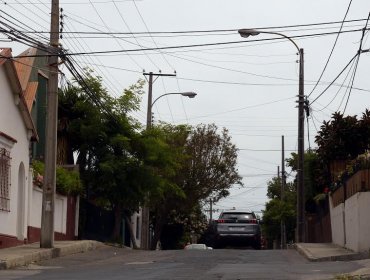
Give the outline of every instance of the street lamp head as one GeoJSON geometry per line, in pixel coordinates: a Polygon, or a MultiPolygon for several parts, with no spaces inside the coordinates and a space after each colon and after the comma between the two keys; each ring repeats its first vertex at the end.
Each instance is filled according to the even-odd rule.
{"type": "Polygon", "coordinates": [[[193,98],[198,94],[194,92],[184,92],[180,94],[183,96],[185,96],[191,98],[193,98]]]}
{"type": "Polygon", "coordinates": [[[256,36],[260,34],[260,32],[256,30],[252,29],[239,29],[238,32],[242,38],[243,37],[246,38],[250,36],[256,36]]]}

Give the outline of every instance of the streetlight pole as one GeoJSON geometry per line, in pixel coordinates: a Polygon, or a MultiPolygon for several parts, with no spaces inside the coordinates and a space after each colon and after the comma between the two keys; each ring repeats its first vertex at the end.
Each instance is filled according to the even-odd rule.
{"type": "MultiPolygon", "coordinates": [[[[167,93],[163,94],[158,97],[152,102],[152,87],[153,81],[152,79],[153,75],[152,72],[149,76],[149,85],[148,100],[147,115],[147,119],[146,121],[147,125],[146,130],[150,129],[152,126],[152,108],[156,101],[164,96],[171,95],[179,95],[191,98],[194,98],[197,94],[194,92],[185,92],[167,93]]],[[[141,248],[144,249],[148,250],[150,246],[149,227],[149,208],[147,204],[145,204],[142,208],[142,212],[141,235],[141,248]]]]}
{"type": "Polygon", "coordinates": [[[298,165],[297,174],[298,178],[297,195],[297,215],[296,238],[296,242],[305,242],[305,220],[304,216],[305,210],[304,200],[305,195],[304,184],[304,108],[305,104],[304,95],[304,54],[303,49],[298,47],[298,46],[290,37],[283,34],[277,32],[263,31],[251,29],[239,29],[238,32],[241,36],[246,38],[250,36],[256,36],[260,34],[271,34],[280,36],[290,41],[294,45],[298,52],[299,56],[299,82],[298,105],[298,165]]]}

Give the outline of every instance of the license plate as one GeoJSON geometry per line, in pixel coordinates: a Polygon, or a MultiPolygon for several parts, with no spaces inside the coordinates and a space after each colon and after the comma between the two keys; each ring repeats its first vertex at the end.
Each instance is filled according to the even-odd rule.
{"type": "Polygon", "coordinates": [[[244,231],[244,228],[242,227],[229,227],[229,230],[236,231],[244,231]]]}

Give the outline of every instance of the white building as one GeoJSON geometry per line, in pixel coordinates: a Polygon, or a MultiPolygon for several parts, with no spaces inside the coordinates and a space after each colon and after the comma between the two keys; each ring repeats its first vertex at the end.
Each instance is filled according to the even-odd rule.
{"type": "Polygon", "coordinates": [[[0,83],[1,87],[0,118],[0,248],[22,244],[27,237],[27,232],[30,190],[32,190],[32,173],[30,172],[29,157],[30,142],[37,139],[37,133],[25,101],[14,63],[12,59],[11,49],[4,48],[0,50],[0,83]]]}

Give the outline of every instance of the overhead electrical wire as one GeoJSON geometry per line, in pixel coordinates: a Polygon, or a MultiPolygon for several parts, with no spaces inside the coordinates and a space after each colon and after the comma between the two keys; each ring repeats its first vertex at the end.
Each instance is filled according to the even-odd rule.
{"type": "Polygon", "coordinates": [[[356,58],[358,55],[358,53],[357,52],[343,68],[330,84],[312,101],[310,101],[310,105],[312,105],[314,103],[328,90],[335,82],[343,73],[348,67],[356,58]]]}
{"type": "MultiPolygon", "coordinates": [[[[173,38],[188,37],[186,38],[195,37],[202,37],[219,36],[217,37],[224,36],[235,36],[237,31],[238,30],[232,30],[234,31],[215,33],[217,32],[203,33],[197,33],[175,34],[163,34],[165,35],[148,33],[144,34],[138,34],[135,36],[135,34],[128,34],[125,32],[104,32],[100,33],[96,32],[90,32],[86,31],[76,32],[79,36],[76,36],[76,38],[87,39],[102,39],[111,38],[113,33],[117,33],[116,38],[128,39],[133,38],[132,35],[136,38],[151,38],[149,37],[158,38],[173,38]]],[[[338,27],[319,27],[315,28],[295,29],[284,31],[280,32],[297,32],[319,30],[326,30],[335,29],[338,27]]],[[[347,28],[351,28],[363,26],[358,24],[353,24],[345,27],[347,28]]],[[[48,31],[43,33],[49,33],[48,31]]],[[[70,33],[65,33],[68,34],[70,33]]]]}
{"type": "MultiPolygon", "coordinates": [[[[182,106],[186,120],[187,124],[189,124],[189,121],[187,113],[185,107],[184,103],[183,98],[180,98],[182,106]]],[[[180,87],[179,79],[177,78],[177,74],[176,76],[176,80],[177,84],[178,92],[182,92],[182,91],[180,87]]]]}
{"type": "MultiPolygon", "coordinates": [[[[192,81],[206,83],[222,84],[235,85],[256,86],[275,86],[273,87],[280,86],[297,86],[297,84],[295,83],[257,83],[235,82],[231,81],[213,80],[200,79],[183,77],[177,75],[176,78],[179,80],[192,81]]],[[[143,71],[134,70],[120,67],[110,66],[102,64],[94,63],[90,63],[88,64],[98,66],[110,69],[118,70],[135,73],[141,74],[142,72],[143,71]]],[[[370,90],[365,89],[356,87],[351,88],[358,91],[370,92],[370,90]]],[[[348,87],[342,84],[333,83],[334,86],[344,87],[348,87]]],[[[315,81],[313,81],[306,80],[305,85],[310,85],[315,81]]],[[[330,84],[330,82],[323,81],[322,83],[325,84],[330,84]]],[[[83,62],[77,59],[74,60],[77,62],[83,63],[83,62]]],[[[178,92],[181,92],[180,88],[178,92]]]]}
{"type": "MultiPolygon", "coordinates": [[[[110,82],[110,81],[107,77],[103,72],[100,72],[103,77],[104,77],[106,82],[110,82]]],[[[82,48],[79,48],[77,45],[77,48],[81,50],[81,49],[84,50],[81,43],[78,41],[77,40],[78,45],[82,48]]],[[[48,8],[46,4],[44,4],[39,0],[37,1],[40,2],[44,7],[48,8]]],[[[112,92],[111,92],[113,95],[115,90],[112,90],[112,88],[110,88],[112,92]]],[[[117,83],[115,84],[111,83],[112,86],[115,87],[117,83]]],[[[65,25],[65,28],[69,29],[69,26],[65,25]]],[[[87,56],[87,58],[92,60],[90,56],[87,56]]],[[[97,69],[98,71],[99,73],[99,69],[97,69]]],[[[61,32],[62,34],[62,29],[61,32]]],[[[64,39],[63,41],[65,41],[64,39]]]]}
{"type": "MultiPolygon", "coordinates": [[[[346,95],[347,91],[349,88],[349,86],[344,86],[345,83],[346,82],[349,75],[354,65],[353,60],[352,63],[343,81],[339,87],[339,88],[333,97],[329,102],[329,103],[317,111],[322,111],[330,106],[334,100],[335,100],[339,93],[342,89],[344,87],[346,88],[345,94],[343,95],[346,95]]],[[[339,106],[341,106],[340,104],[339,106]]]]}
{"type": "MultiPolygon", "coordinates": [[[[113,50],[96,51],[90,52],[80,52],[68,53],[69,56],[90,55],[122,53],[129,53],[147,51],[157,50],[158,51],[172,49],[176,49],[193,48],[198,47],[215,46],[224,45],[243,44],[257,42],[278,40],[279,41],[284,40],[281,38],[268,38],[264,39],[246,40],[233,41],[223,42],[207,43],[199,44],[181,45],[164,47],[152,48],[129,49],[113,50]]],[[[321,36],[326,36],[330,35],[337,34],[337,32],[327,32],[325,33],[307,34],[303,35],[299,35],[291,36],[292,39],[297,38],[305,38],[321,36]]],[[[355,29],[351,30],[343,31],[340,33],[348,33],[361,32],[363,29],[355,29]]],[[[134,43],[129,42],[132,44],[134,43]]]]}
{"type": "MultiPolygon", "coordinates": [[[[132,1],[143,23],[148,33],[149,34],[150,34],[149,29],[137,5],[135,0],[132,1]]],[[[159,52],[164,60],[173,71],[175,71],[174,66],[173,68],[167,59],[161,51],[159,52]]],[[[154,44],[159,51],[160,49],[157,44],[153,37],[150,35],[151,38],[154,44]]],[[[158,70],[160,70],[159,68],[158,70]]]]}
{"type": "Polygon", "coordinates": [[[345,15],[343,19],[339,30],[337,35],[330,53],[328,58],[322,71],[315,85],[309,94],[308,97],[313,93],[320,81],[325,71],[326,70],[332,55],[336,46],[339,36],[341,33],[345,20],[347,16],[352,3],[352,0],[350,0],[349,4],[346,11],[345,15]]]}
{"type": "MultiPolygon", "coordinates": [[[[18,9],[13,8],[11,5],[7,5],[7,7],[11,8],[13,11],[19,14],[23,17],[27,19],[38,26],[43,27],[40,23],[31,18],[23,13],[18,9]]],[[[15,19],[14,17],[9,15],[9,14],[2,10],[1,12],[7,14],[7,16],[11,17],[11,18],[15,19]]],[[[38,18],[43,19],[38,16],[40,15],[38,15],[33,12],[32,13],[38,18]]],[[[31,28],[32,31],[36,31],[36,30],[31,28]]],[[[1,1],[4,2],[6,5],[6,2],[5,1],[1,1]]],[[[21,23],[21,21],[17,20],[17,21],[21,23]]],[[[42,37],[41,36],[40,33],[38,36],[42,37]]],[[[30,27],[26,25],[28,28],[30,27]]]]}
{"type": "MultiPolygon", "coordinates": [[[[352,71],[352,73],[350,79],[349,84],[346,89],[345,93],[343,95],[340,103],[336,111],[338,111],[339,112],[342,105],[347,95],[348,95],[348,99],[349,97],[350,86],[353,80],[355,75],[355,71],[352,71]]],[[[346,76],[348,76],[348,75],[352,69],[352,67],[356,67],[359,57],[358,55],[356,59],[354,62],[351,66],[351,68],[348,72],[346,76]]]]}
{"type": "MultiPolygon", "coordinates": [[[[106,75],[104,71],[102,71],[100,66],[94,65],[98,67],[94,67],[94,72],[95,72],[103,78],[104,78],[104,82],[110,90],[112,95],[116,96],[120,96],[121,91],[118,87],[119,83],[115,78],[115,82],[112,82],[110,78],[106,75]]],[[[84,43],[85,47],[89,48],[89,46],[83,41],[77,41],[76,44],[73,44],[73,48],[78,50],[82,49],[83,50],[84,48],[82,44],[84,43]]],[[[95,62],[91,56],[90,56],[86,56],[84,57],[86,61],[81,62],[88,66],[95,62]]],[[[67,40],[63,39],[64,44],[65,43],[66,47],[68,47],[68,45],[74,43],[67,40]]],[[[70,28],[69,24],[65,24],[65,28],[68,29],[70,28]]],[[[97,61],[100,62],[100,58],[96,58],[97,61]]],[[[75,63],[79,63],[75,60],[74,61],[75,63]]]]}
{"type": "MultiPolygon", "coordinates": [[[[4,1],[5,4],[20,5],[41,5],[39,4],[43,5],[48,3],[49,4],[51,2],[45,2],[37,3],[29,1],[28,3],[24,2],[21,2],[17,1],[17,3],[12,2],[8,1],[4,1]]],[[[63,5],[88,5],[91,3],[87,2],[64,2],[63,0],[63,5]]],[[[104,1],[93,1],[93,3],[99,4],[103,4],[110,3],[113,1],[111,0],[108,0],[104,1]]],[[[130,2],[134,0],[132,0],[113,0],[116,2],[130,2]]],[[[144,1],[142,0],[135,0],[138,1],[144,1]]]]}
{"type": "Polygon", "coordinates": [[[21,35],[25,38],[27,38],[32,39],[35,44],[39,44],[40,42],[45,44],[47,43],[49,39],[43,35],[38,34],[34,35],[40,39],[35,39],[35,38],[29,35],[27,35],[22,32],[18,31],[16,27],[20,28],[21,26],[20,24],[27,26],[13,16],[4,11],[2,11],[0,15],[0,18],[2,18],[9,23],[7,23],[3,21],[0,23],[11,30],[7,30],[5,29],[0,31],[6,34],[10,37],[21,35]],[[6,17],[2,16],[5,15],[6,17]]]}
{"type": "MultiPolygon", "coordinates": [[[[95,12],[107,30],[109,30],[109,27],[104,20],[97,9],[96,8],[92,2],[91,4],[91,0],[89,0],[89,1],[95,12]]],[[[140,68],[138,69],[143,69],[143,67],[141,67],[133,57],[129,55],[129,58],[140,68]]],[[[124,48],[123,47],[120,43],[118,39],[113,36],[112,36],[115,40],[118,45],[122,48],[124,48]]],[[[123,40],[127,43],[129,43],[134,44],[126,40],[123,40]]],[[[139,46],[141,47],[140,44],[139,46]]],[[[135,43],[134,45],[136,45],[135,43]]]]}
{"type": "Polygon", "coordinates": [[[77,69],[71,59],[67,55],[65,58],[65,64],[67,68],[79,84],[84,90],[84,91],[94,103],[97,106],[101,109],[102,109],[105,114],[115,120],[115,116],[111,113],[109,109],[105,107],[105,106],[101,101],[100,99],[96,97],[94,93],[90,88],[83,77],[77,69]]]}
{"type": "MultiPolygon", "coordinates": [[[[132,37],[137,43],[141,48],[143,48],[142,43],[141,45],[139,41],[136,37],[131,31],[131,29],[127,22],[124,18],[121,12],[115,2],[114,0],[113,2],[114,6],[118,13],[121,19],[124,23],[127,29],[129,30],[130,34],[132,37]]],[[[150,62],[158,69],[160,69],[159,68],[150,56],[145,52],[146,53],[144,53],[150,62]]]]}
{"type": "MultiPolygon", "coordinates": [[[[235,33],[238,31],[238,27],[234,29],[224,29],[202,30],[175,31],[157,31],[131,32],[133,31],[125,32],[107,32],[99,31],[95,32],[85,31],[76,31],[72,33],[80,34],[88,34],[95,35],[93,34],[114,35],[145,35],[168,34],[184,34],[199,33],[201,34],[226,32],[235,33]]],[[[257,30],[275,29],[294,28],[299,27],[318,26],[323,25],[342,24],[343,21],[333,21],[329,22],[325,22],[304,24],[295,25],[277,26],[264,27],[260,27],[250,28],[257,30]]],[[[359,22],[366,21],[366,17],[362,19],[346,20],[344,22],[345,23],[359,22]]],[[[100,26],[94,22],[78,16],[79,19],[82,19],[95,25],[100,26]]],[[[49,31],[45,31],[42,33],[50,33],[49,31]]],[[[300,30],[294,30],[293,31],[302,31],[300,30]]],[[[292,30],[282,30],[285,31],[290,31],[292,30]]],[[[90,4],[87,1],[86,4],[90,4]]],[[[84,23],[78,22],[82,24],[84,23]]],[[[134,0],[137,1],[139,0],[134,0]]],[[[113,1],[116,2],[118,1],[113,1]]]]}
{"type": "Polygon", "coordinates": [[[343,112],[343,114],[345,113],[348,103],[351,93],[353,85],[357,71],[360,57],[362,52],[362,47],[363,41],[368,23],[369,21],[370,16],[370,12],[369,12],[367,20],[364,28],[363,29],[363,30],[359,46],[358,52],[358,56],[356,61],[354,70],[353,74],[349,91],[348,96],[343,112]]]}
{"type": "Polygon", "coordinates": [[[225,114],[232,112],[240,111],[248,109],[253,108],[259,107],[272,104],[289,100],[295,99],[295,97],[290,97],[288,98],[280,99],[268,102],[252,105],[244,107],[231,110],[224,111],[216,113],[199,116],[192,117],[189,119],[195,119],[207,117],[218,115],[225,114]]]}
{"type": "MultiPolygon", "coordinates": [[[[104,72],[100,71],[99,67],[96,67],[98,68],[94,70],[104,77],[104,82],[109,84],[108,86],[112,94],[114,95],[114,92],[117,91],[118,88],[114,89],[118,83],[119,82],[114,83],[110,82],[110,79],[106,76],[104,72]]],[[[73,44],[77,47],[78,50],[84,50],[84,49],[81,42],[78,40],[77,39],[77,44],[73,44]]],[[[62,29],[60,33],[63,34],[64,32],[64,28],[68,30],[70,25],[65,24],[63,30],[62,29]]],[[[48,8],[46,4],[44,4],[39,0],[38,0],[44,7],[48,8]]],[[[91,57],[92,56],[86,56],[87,59],[90,59],[90,61],[93,61],[91,57]]],[[[67,40],[63,39],[63,42],[67,43],[67,40]]],[[[98,60],[99,62],[99,58],[95,58],[98,60]]],[[[83,43],[85,42],[83,41],[82,41],[83,43]]],[[[69,44],[69,41],[68,42],[69,44]]]]}

